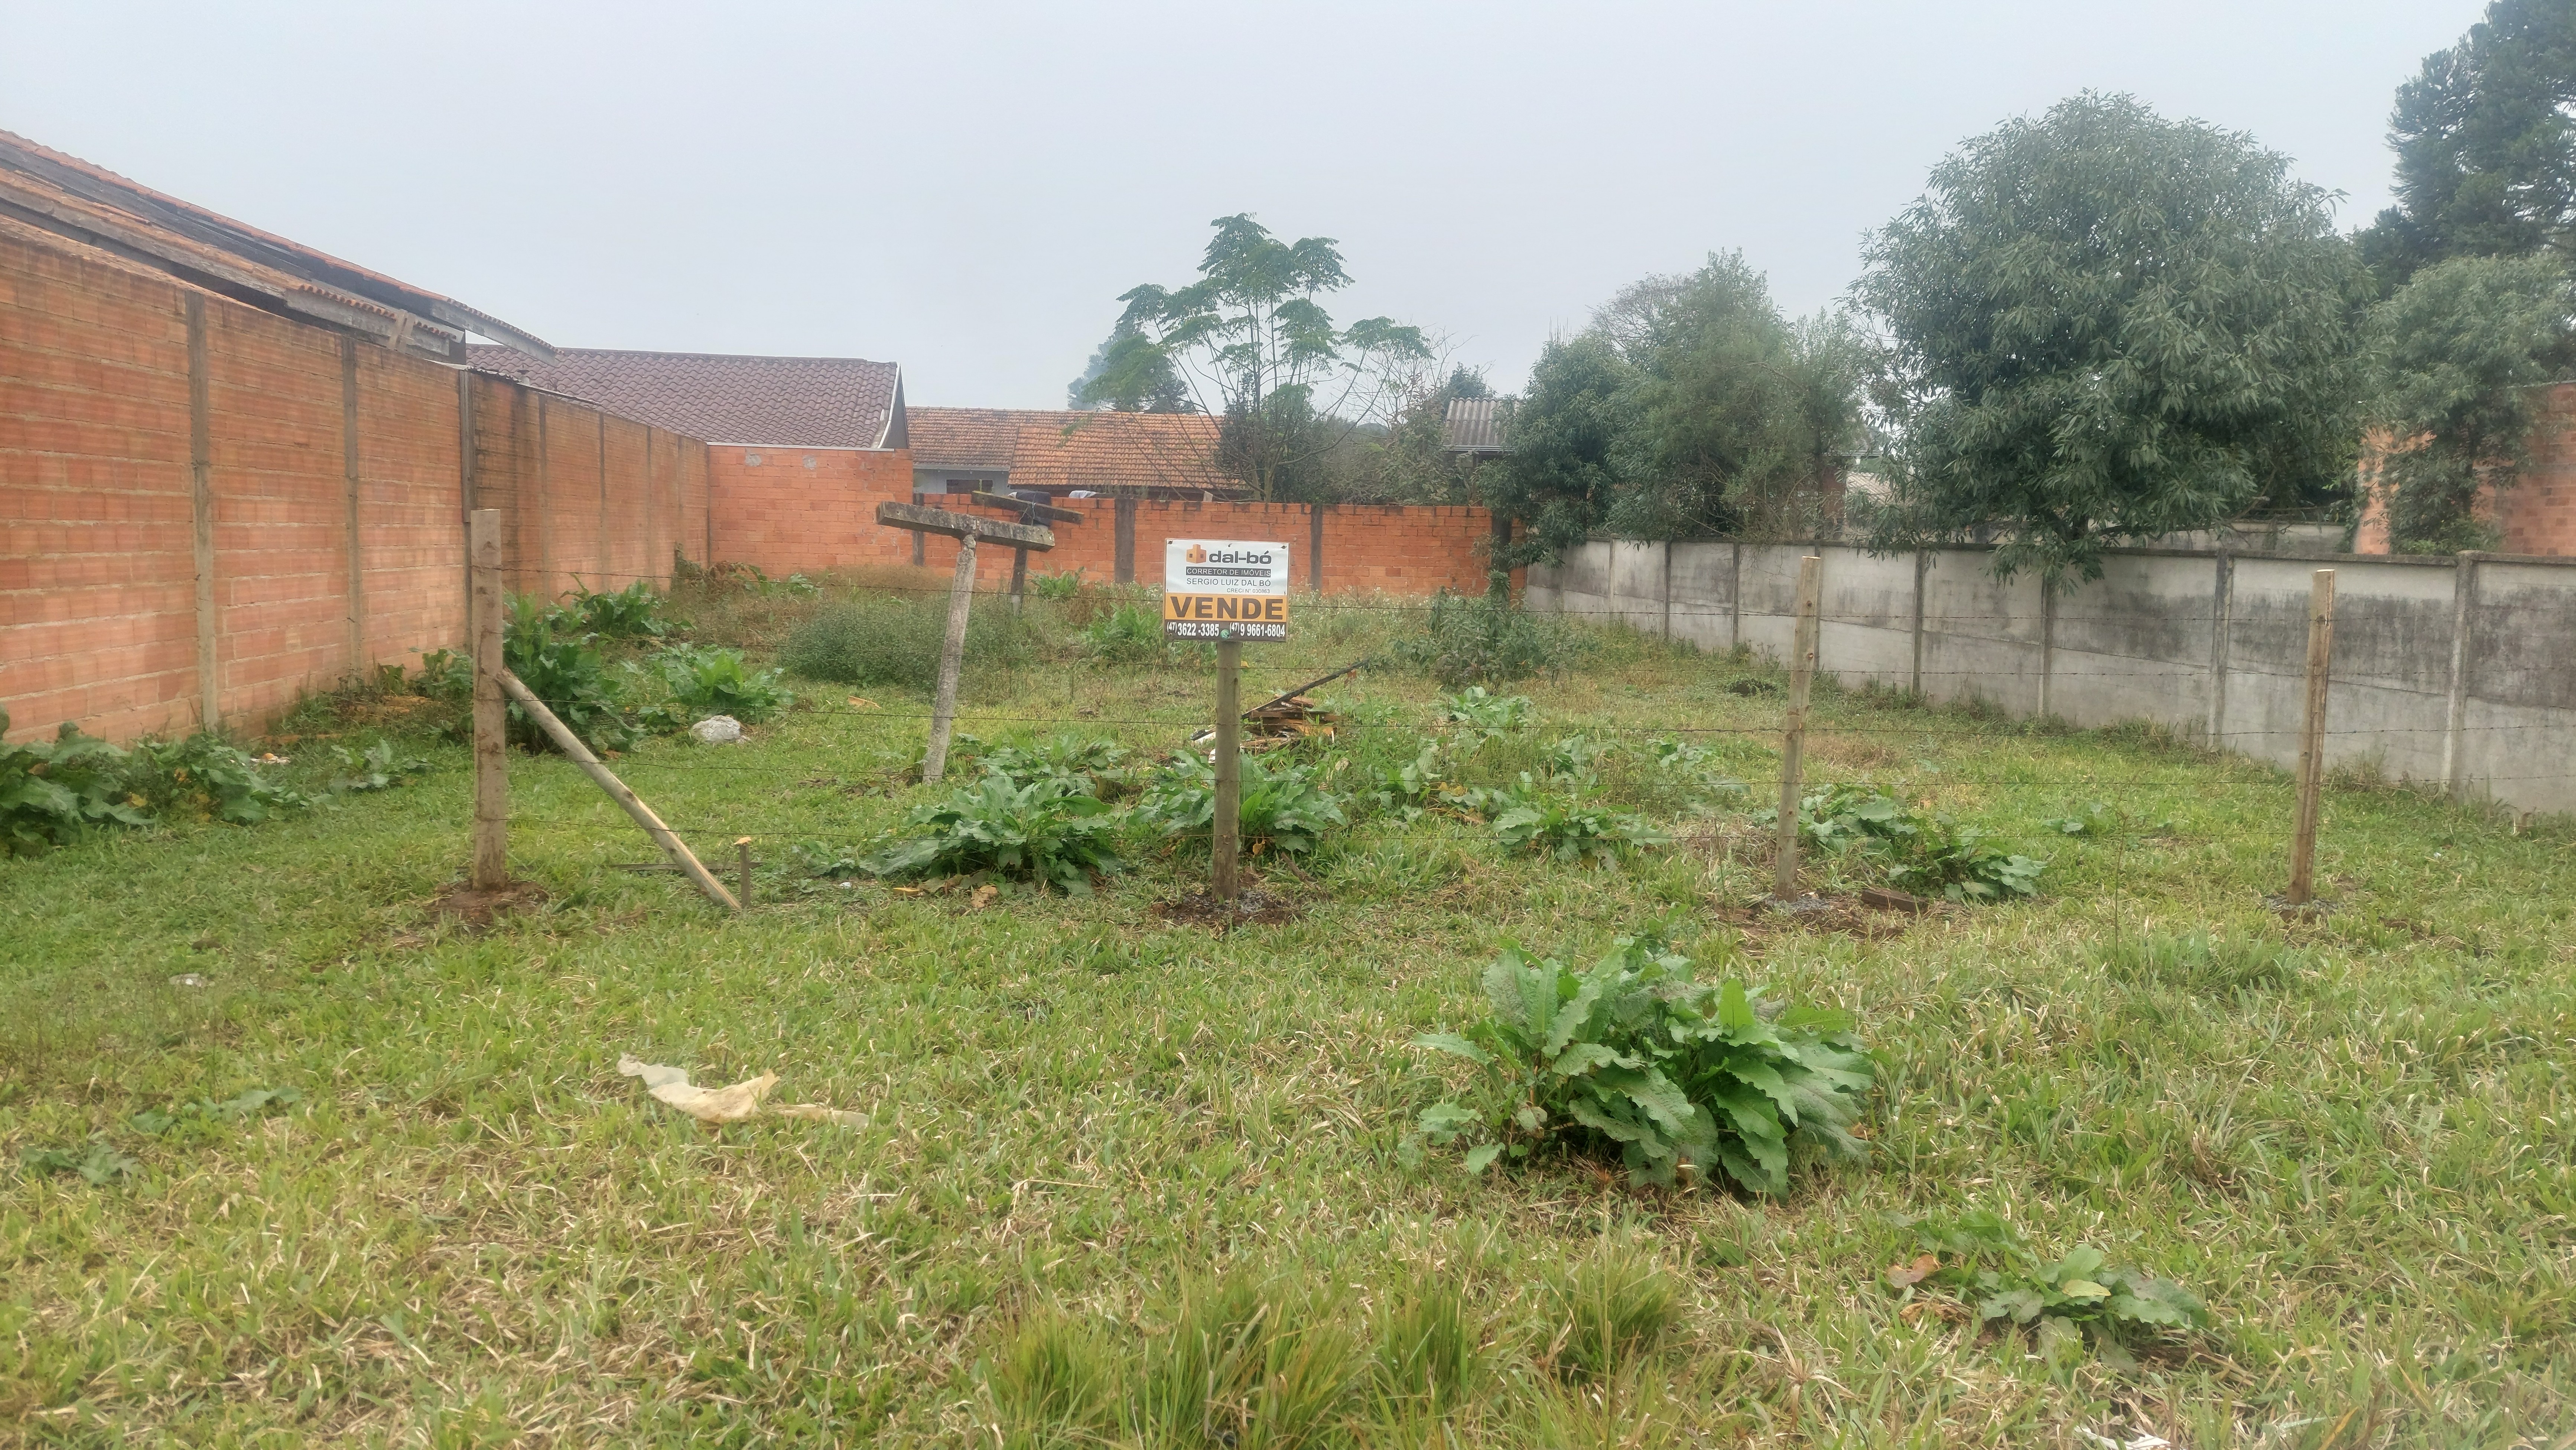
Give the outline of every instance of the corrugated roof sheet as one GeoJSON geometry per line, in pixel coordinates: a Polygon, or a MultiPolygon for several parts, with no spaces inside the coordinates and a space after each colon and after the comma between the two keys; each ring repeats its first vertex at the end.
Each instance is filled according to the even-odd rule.
{"type": "Polygon", "coordinates": [[[1448,451],[1501,454],[1510,451],[1504,437],[1508,411],[1507,400],[1491,398],[1468,399],[1460,398],[1449,401],[1444,417],[1445,446],[1448,451]]]}
{"type": "Polygon", "coordinates": [[[561,348],[552,360],[540,361],[504,349],[478,346],[471,350],[474,367],[530,386],[589,401],[618,414],[718,444],[871,449],[902,446],[900,367],[893,363],[851,358],[779,357],[561,348]]]}
{"type": "Polygon", "coordinates": [[[1218,420],[1207,414],[912,407],[906,412],[916,470],[1008,470],[1010,487],[1064,492],[1076,489],[1206,491],[1229,497],[1243,490],[1239,481],[1222,473],[1216,463],[1218,420]]]}
{"type": "Polygon", "coordinates": [[[105,169],[7,132],[0,132],[0,214],[27,227],[78,242],[238,300],[443,355],[469,331],[539,356],[552,351],[541,339],[448,297],[421,289],[140,185],[105,169]]]}

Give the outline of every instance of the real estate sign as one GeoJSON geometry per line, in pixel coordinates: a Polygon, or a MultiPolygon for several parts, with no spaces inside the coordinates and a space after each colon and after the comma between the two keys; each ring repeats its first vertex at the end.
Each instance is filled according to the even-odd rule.
{"type": "Polygon", "coordinates": [[[1278,641],[1287,639],[1290,556],[1288,544],[1279,542],[1167,539],[1163,590],[1165,635],[1172,639],[1211,640],[1223,638],[1278,641]]]}

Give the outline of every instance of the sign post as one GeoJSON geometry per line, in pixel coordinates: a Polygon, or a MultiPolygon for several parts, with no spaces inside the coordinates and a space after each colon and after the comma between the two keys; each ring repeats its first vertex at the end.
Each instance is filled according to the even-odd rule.
{"type": "Polygon", "coordinates": [[[1212,893],[1230,906],[1239,896],[1240,810],[1240,659],[1243,640],[1285,641],[1288,621],[1289,547],[1286,543],[1168,539],[1164,573],[1164,626],[1167,639],[1216,642],[1218,664],[1212,824],[1212,893]]]}

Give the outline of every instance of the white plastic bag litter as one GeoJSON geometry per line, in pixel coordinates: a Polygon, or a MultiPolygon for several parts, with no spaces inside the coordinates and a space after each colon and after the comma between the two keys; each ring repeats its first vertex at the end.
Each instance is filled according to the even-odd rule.
{"type": "MultiPolygon", "coordinates": [[[[774,1072],[715,1090],[691,1085],[686,1069],[642,1062],[629,1055],[621,1055],[619,1073],[640,1079],[652,1097],[707,1123],[738,1122],[761,1113],[765,1098],[779,1079],[774,1072]]],[[[862,1128],[870,1122],[867,1114],[808,1103],[780,1105],[770,1111],[785,1117],[862,1128]]]]}

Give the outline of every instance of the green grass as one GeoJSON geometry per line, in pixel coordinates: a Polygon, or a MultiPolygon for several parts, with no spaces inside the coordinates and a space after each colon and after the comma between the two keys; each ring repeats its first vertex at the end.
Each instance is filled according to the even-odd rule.
{"type": "MultiPolygon", "coordinates": [[[[919,692],[796,684],[804,705],[734,749],[659,739],[618,762],[632,784],[728,872],[734,835],[757,836],[763,905],[728,919],[671,876],[619,872],[651,848],[566,761],[512,759],[513,866],[550,898],[479,933],[430,910],[464,863],[470,787],[461,747],[433,745],[433,775],[342,808],[260,825],[126,833],[0,868],[0,1443],[374,1444],[2089,1445],[2150,1430],[2184,1446],[2551,1445],[2576,1421],[2575,905],[2570,838],[2364,783],[2329,793],[2319,869],[2335,912],[2286,926],[2262,902],[2281,886],[2290,794],[2282,774],[2126,732],[2068,733],[1825,693],[1810,775],[1890,783],[2049,861],[2037,902],[1957,911],[1869,938],[1765,921],[1743,907],[1769,885],[1760,830],[1687,812],[1623,727],[1742,727],[1698,738],[1765,803],[1779,699],[1728,690],[1752,668],[1611,633],[1573,674],[1528,687],[1546,726],[1619,738],[1602,789],[1681,838],[1612,870],[1508,856],[1466,822],[1366,820],[1263,883],[1301,901],[1298,920],[1216,936],[1151,910],[1198,884],[1204,858],[1138,842],[1098,895],[920,893],[794,875],[793,842],[867,843],[923,795],[896,778],[921,744],[919,692]],[[1472,1179],[1402,1139],[1457,1078],[1406,1042],[1482,1012],[1475,974],[1506,939],[1572,958],[1655,921],[1702,961],[1800,1000],[1851,1008],[1884,1061],[1866,1165],[1804,1165],[1784,1199],[1651,1194],[1564,1162],[1472,1179]],[[2216,1328],[2168,1342],[2133,1371],[2050,1368],[2029,1344],[1902,1309],[1881,1275],[1915,1250],[1907,1215],[1999,1211],[2051,1257],[2084,1242],[2199,1291],[2216,1328]],[[615,1070],[625,1052],[720,1083],[775,1070],[779,1098],[864,1110],[864,1129],[767,1118],[710,1130],[654,1103],[615,1070]],[[293,1108],[152,1137],[134,1112],[293,1086],[293,1108]],[[80,1147],[96,1133],[143,1168],[106,1186],[19,1169],[23,1150],[80,1147]],[[2099,799],[2127,824],[2084,839],[2042,825],[2099,799]]],[[[1060,654],[970,685],[967,729],[992,739],[1028,715],[1161,751],[1204,717],[1211,686],[1195,657],[1132,670],[1084,664],[1052,615],[1060,654]]],[[[1427,680],[1376,674],[1331,692],[1365,722],[1330,752],[1395,764],[1432,720],[1427,680]]],[[[1403,617],[1313,610],[1245,687],[1247,700],[1368,651],[1403,617]]],[[[1485,779],[1536,766],[1538,743],[1505,738],[1479,752],[1485,779]]],[[[763,603],[757,640],[775,646],[795,610],[763,603]]],[[[1846,888],[1861,868],[1825,862],[1814,883],[1846,888]]]]}

